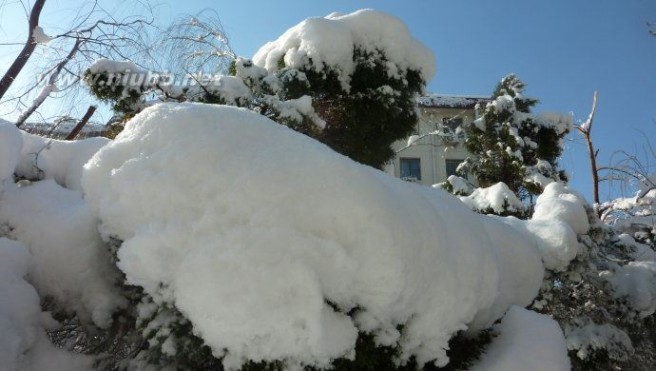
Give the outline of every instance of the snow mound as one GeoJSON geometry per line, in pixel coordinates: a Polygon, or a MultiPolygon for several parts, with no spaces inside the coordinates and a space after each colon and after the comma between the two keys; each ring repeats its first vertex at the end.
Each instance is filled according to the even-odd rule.
{"type": "Polygon", "coordinates": [[[116,277],[110,263],[106,247],[101,241],[97,231],[97,221],[91,213],[80,193],[62,188],[52,180],[46,180],[24,187],[8,187],[0,198],[0,224],[6,223],[12,227],[11,235],[29,248],[32,255],[31,267],[29,271],[31,281],[42,295],[52,296],[61,304],[76,311],[83,318],[93,320],[96,325],[103,327],[110,325],[112,312],[125,303],[112,284],[116,277]]]}
{"type": "Polygon", "coordinates": [[[0,190],[2,190],[4,181],[11,178],[20,159],[21,150],[23,144],[20,130],[13,124],[0,119],[0,190]]]}
{"type": "Polygon", "coordinates": [[[537,198],[534,213],[532,219],[537,220],[551,220],[556,219],[565,221],[577,234],[583,234],[587,233],[590,227],[585,207],[586,203],[582,196],[570,190],[561,183],[554,182],[547,185],[544,189],[543,193],[537,198]]]}
{"type": "Polygon", "coordinates": [[[514,305],[508,311],[500,324],[493,328],[499,335],[494,339],[481,359],[472,369],[472,371],[503,371],[518,370],[547,371],[570,370],[570,363],[567,353],[567,347],[565,339],[558,323],[549,317],[514,305]]]}
{"type": "Polygon", "coordinates": [[[52,178],[62,186],[76,190],[81,190],[80,181],[83,166],[96,151],[110,141],[108,138],[97,137],[74,141],[67,141],[50,139],[20,131],[23,143],[20,160],[15,169],[18,175],[31,179],[52,178]]]}
{"type": "Polygon", "coordinates": [[[481,216],[481,220],[491,241],[497,248],[497,261],[500,271],[496,298],[492,305],[486,310],[480,311],[469,325],[468,332],[474,332],[487,328],[504,315],[510,306],[517,305],[524,307],[528,306],[536,296],[543,282],[544,274],[544,268],[540,254],[535,244],[531,244],[533,237],[524,234],[509,222],[509,218],[505,218],[494,216],[481,216]]]}
{"type": "Polygon", "coordinates": [[[594,355],[599,350],[605,350],[609,358],[615,360],[621,360],[634,353],[634,349],[630,337],[621,329],[610,324],[603,324],[599,325],[590,321],[584,325],[574,326],[566,326],[565,333],[568,349],[576,352],[577,357],[583,360],[587,359],[590,355],[594,355]]]}
{"type": "Polygon", "coordinates": [[[104,58],[99,58],[92,63],[87,69],[92,73],[105,73],[109,74],[124,73],[132,73],[136,74],[141,73],[145,73],[146,71],[130,61],[117,61],[111,60],[104,58]]]}
{"type": "Polygon", "coordinates": [[[474,213],[454,197],[439,190],[413,185],[352,161],[317,142],[250,111],[232,107],[186,103],[155,105],[136,115],[117,138],[99,151],[87,164],[81,181],[88,201],[101,220],[101,232],[124,240],[117,254],[128,283],[141,286],[158,303],[172,303],[192,322],[195,332],[231,370],[250,360],[284,360],[291,364],[327,366],[333,358],[352,356],[358,332],[374,333],[377,344],[399,346],[401,363],[416,355],[419,364],[432,361],[441,366],[448,362],[445,350],[450,337],[478,317],[480,323],[496,319],[492,312],[502,314],[514,300],[526,305],[537,294],[543,271],[532,240],[512,231],[502,223],[474,213]],[[504,292],[511,298],[501,298],[500,282],[511,282],[517,290],[504,292]]]}
{"type": "Polygon", "coordinates": [[[41,312],[40,299],[34,287],[24,280],[28,273],[30,262],[30,254],[22,244],[6,238],[0,238],[0,335],[0,368],[5,370],[46,371],[73,370],[91,370],[91,358],[57,349],[50,342],[46,335],[44,328],[54,322],[47,314],[41,312]]]}
{"type": "Polygon", "coordinates": [[[656,262],[652,261],[644,261],[640,262],[631,262],[611,273],[607,273],[606,277],[612,285],[614,289],[614,295],[617,297],[627,297],[631,307],[638,311],[642,317],[646,317],[652,314],[656,311],[656,262]]]}
{"type": "Polygon", "coordinates": [[[504,182],[500,182],[486,188],[476,188],[472,194],[468,196],[460,197],[460,199],[474,210],[480,211],[493,210],[495,213],[502,214],[509,211],[512,212],[517,212],[524,211],[525,207],[510,188],[504,182]]]}
{"type": "Polygon", "coordinates": [[[253,62],[271,72],[279,69],[279,61],[283,60],[287,67],[299,69],[310,67],[310,59],[314,69],[321,73],[324,67],[328,67],[337,72],[344,87],[348,88],[350,82],[347,77],[356,69],[353,57],[354,48],[358,48],[366,52],[376,54],[383,50],[390,65],[390,71],[403,71],[410,69],[419,71],[426,82],[435,75],[435,58],[431,51],[410,35],[409,31],[403,22],[395,17],[375,10],[367,9],[344,15],[332,14],[324,18],[309,18],[288,30],[276,40],[266,44],[257,51],[253,58],[253,62]]]}
{"type": "Polygon", "coordinates": [[[577,231],[587,231],[589,226],[583,202],[580,197],[572,193],[565,187],[557,182],[548,185],[543,194],[538,197],[533,215],[530,220],[522,220],[512,217],[503,218],[504,222],[525,233],[527,237],[535,240],[535,245],[542,257],[545,268],[554,271],[564,271],[572,260],[576,257],[581,248],[577,235],[577,231]]]}

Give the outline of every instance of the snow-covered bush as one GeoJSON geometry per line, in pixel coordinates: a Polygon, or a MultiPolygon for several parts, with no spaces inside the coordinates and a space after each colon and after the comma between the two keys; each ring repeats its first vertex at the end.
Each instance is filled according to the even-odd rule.
{"type": "MultiPolygon", "coordinates": [[[[593,209],[574,194],[557,196],[553,191],[553,183],[545,189],[549,207],[541,208],[539,197],[534,215],[547,220],[560,217],[566,218],[578,241],[575,257],[566,266],[548,270],[539,296],[533,304],[533,308],[551,316],[559,322],[565,333],[573,367],[577,370],[622,368],[631,369],[652,369],[655,364],[653,327],[653,317],[644,317],[653,310],[653,291],[645,288],[656,283],[648,264],[644,267],[632,262],[636,251],[622,245],[613,230],[600,223],[593,209]],[[560,199],[560,205],[549,205],[552,200],[560,199]],[[587,218],[581,218],[583,211],[587,218]]],[[[559,238],[556,228],[549,233],[550,239],[559,238]]]]}
{"type": "MultiPolygon", "coordinates": [[[[468,195],[459,198],[473,210],[483,214],[491,214],[503,216],[511,216],[524,217],[527,212],[526,207],[508,187],[505,183],[500,182],[486,188],[476,188],[468,195]]],[[[462,188],[455,188],[452,184],[451,190],[462,193],[462,188]]],[[[451,185],[451,181],[447,182],[451,185]]]]}
{"type": "Polygon", "coordinates": [[[571,118],[556,114],[538,116],[531,114],[530,110],[538,101],[524,96],[524,83],[514,75],[508,75],[498,84],[492,96],[492,101],[482,107],[481,117],[465,127],[465,145],[468,151],[474,155],[466,160],[459,170],[465,173],[473,173],[482,187],[488,187],[499,182],[504,182],[516,194],[523,198],[529,194],[539,194],[545,185],[553,181],[565,180],[564,173],[557,168],[557,161],[563,149],[563,139],[571,128],[571,118]]]}
{"type": "MultiPolygon", "coordinates": [[[[528,220],[477,214],[447,192],[404,182],[340,156],[326,146],[246,109],[215,105],[170,103],[149,107],[134,117],[116,140],[101,147],[85,165],[80,183],[78,164],[92,152],[85,141],[69,142],[71,156],[55,155],[43,173],[54,178],[14,184],[11,173],[22,169],[21,149],[34,139],[3,125],[0,140],[12,148],[1,162],[3,189],[0,194],[0,223],[4,234],[29,250],[26,286],[33,285],[46,308],[61,322],[30,322],[31,331],[45,338],[46,327],[57,346],[93,354],[97,365],[122,369],[286,369],[304,366],[331,369],[469,368],[482,349],[481,367],[500,367],[542,359],[553,369],[566,369],[565,343],[575,369],[652,365],[653,286],[654,270],[644,248],[640,254],[629,236],[617,236],[604,226],[577,193],[556,182],[547,185],[528,220]],[[527,321],[551,335],[541,344],[530,342],[527,321]],[[516,308],[530,306],[553,317],[562,327],[564,336],[544,317],[516,308]],[[81,183],[85,198],[74,188],[81,183]],[[643,263],[632,262],[640,255],[643,263]]],[[[25,344],[20,352],[11,351],[6,362],[22,362],[17,354],[33,354],[41,343],[10,335],[7,341],[25,344]]],[[[498,186],[490,205],[497,205],[503,186],[498,186]]],[[[0,322],[15,315],[2,308],[0,322]]],[[[90,362],[88,358],[76,358],[70,362],[90,362]]]]}
{"type": "Polygon", "coordinates": [[[312,95],[314,108],[327,125],[316,138],[335,150],[359,162],[379,168],[394,155],[390,147],[394,141],[407,137],[413,129],[418,119],[415,99],[435,73],[435,59],[428,49],[411,36],[406,26],[397,18],[372,10],[362,10],[346,15],[332,14],[324,18],[310,18],[291,28],[275,41],[266,44],[253,56],[253,62],[271,72],[284,74],[288,71],[297,71],[305,85],[292,82],[298,87],[291,97],[301,94],[312,95]]]}
{"type": "Polygon", "coordinates": [[[234,105],[248,108],[325,143],[335,150],[359,162],[379,168],[394,155],[390,147],[393,142],[409,135],[418,119],[414,100],[435,73],[435,59],[428,49],[411,36],[406,26],[398,18],[373,10],[362,10],[346,15],[332,14],[323,18],[309,18],[288,30],[276,40],[265,44],[251,60],[236,58],[230,70],[231,76],[194,76],[191,86],[169,85],[165,77],[143,71],[126,62],[97,61],[87,70],[85,78],[93,94],[99,98],[112,103],[115,110],[124,117],[129,117],[155,101],[187,101],[234,105]]]}
{"type": "Polygon", "coordinates": [[[126,283],[142,287],[145,296],[137,316],[151,336],[150,351],[172,360],[200,339],[227,368],[238,368],[250,361],[328,367],[338,358],[352,359],[358,339],[369,334],[376,345],[394,348],[398,362],[447,364],[446,350],[450,338],[469,324],[486,328],[512,304],[529,305],[542,282],[542,262],[531,238],[498,220],[474,214],[456,199],[443,192],[412,185],[346,159],[321,144],[244,109],[192,104],[169,104],[148,108],[134,118],[114,142],[101,149],[86,166],[83,183],[87,198],[101,220],[102,234],[123,240],[117,252],[118,266],[126,275],[126,283]],[[466,224],[482,233],[468,234],[462,227],[466,224]],[[242,141],[251,142],[257,137],[258,147],[244,147],[242,141]],[[182,336],[175,328],[186,328],[182,336]]]}

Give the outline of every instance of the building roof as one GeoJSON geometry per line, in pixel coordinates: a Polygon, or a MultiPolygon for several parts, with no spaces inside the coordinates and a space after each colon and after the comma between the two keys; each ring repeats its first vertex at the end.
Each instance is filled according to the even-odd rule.
{"type": "MultiPolygon", "coordinates": [[[[59,123],[43,122],[25,122],[19,128],[29,133],[54,138],[64,138],[71,132],[78,122],[78,120],[72,119],[63,119],[59,123]]],[[[93,137],[102,135],[107,128],[102,124],[95,122],[88,122],[82,129],[78,137],[79,138],[93,137]]]]}
{"type": "Polygon", "coordinates": [[[423,96],[417,98],[417,102],[420,107],[437,108],[474,108],[476,104],[484,102],[489,102],[492,98],[481,96],[463,96],[453,95],[432,94],[423,96]]]}

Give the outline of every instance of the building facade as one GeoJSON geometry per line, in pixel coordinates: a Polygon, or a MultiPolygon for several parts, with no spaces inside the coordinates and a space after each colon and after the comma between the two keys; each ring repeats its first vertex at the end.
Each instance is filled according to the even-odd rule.
{"type": "Polygon", "coordinates": [[[464,147],[464,132],[461,125],[472,123],[477,117],[477,105],[491,101],[489,97],[463,96],[430,95],[418,98],[418,108],[420,112],[420,118],[414,134],[406,140],[396,142],[392,146],[397,155],[386,167],[387,172],[402,179],[429,186],[438,183],[443,182],[451,175],[455,174],[456,168],[469,154],[464,147]]]}

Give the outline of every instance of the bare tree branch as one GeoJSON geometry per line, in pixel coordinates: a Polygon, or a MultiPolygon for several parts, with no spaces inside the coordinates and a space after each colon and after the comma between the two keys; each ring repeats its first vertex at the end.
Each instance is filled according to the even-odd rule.
{"type": "MultiPolygon", "coordinates": [[[[593,194],[594,202],[596,206],[600,205],[599,188],[599,175],[596,160],[597,160],[598,150],[595,151],[591,137],[591,132],[595,114],[596,112],[598,96],[598,92],[594,91],[593,98],[592,108],[587,120],[581,125],[577,129],[583,136],[587,144],[593,184],[593,194]]],[[[601,217],[601,211],[597,209],[598,216],[601,217]]]]}
{"type": "Polygon", "coordinates": [[[54,87],[61,72],[69,61],[70,62],[79,49],[79,48],[82,43],[82,39],[77,39],[75,43],[66,57],[56,65],[53,72],[50,75],[48,83],[44,88],[42,92],[28,109],[22,113],[16,121],[16,126],[19,127],[36,111],[50,94],[52,87],[54,87]]]}
{"type": "Polygon", "coordinates": [[[34,37],[34,30],[39,24],[39,20],[41,12],[45,3],[45,0],[36,0],[30,12],[28,24],[29,29],[28,33],[28,37],[23,48],[0,81],[0,100],[4,96],[7,91],[23,68],[34,51],[36,47],[37,43],[34,37]]]}

